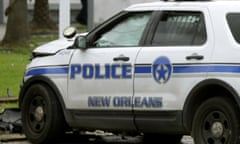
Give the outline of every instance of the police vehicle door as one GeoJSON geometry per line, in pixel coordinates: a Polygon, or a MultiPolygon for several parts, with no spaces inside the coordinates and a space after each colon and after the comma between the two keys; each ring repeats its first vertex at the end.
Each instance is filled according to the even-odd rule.
{"type": "Polygon", "coordinates": [[[69,99],[68,103],[69,103],[68,107],[79,111],[81,115],[79,123],[82,123],[83,126],[91,123],[91,126],[97,128],[103,126],[104,129],[107,126],[120,128],[133,129],[132,103],[133,91],[134,69],[133,67],[138,53],[140,49],[139,45],[146,26],[151,16],[151,12],[137,12],[127,13],[126,12],[120,14],[98,28],[87,36],[88,40],[88,48],[84,50],[76,50],[72,58],[70,66],[70,76],[68,92],[69,99]],[[93,119],[88,119],[84,122],[84,116],[97,116],[93,119]],[[96,125],[92,124],[95,123],[89,121],[96,121],[96,125]],[[124,122],[120,121],[124,118],[124,122]]]}
{"type": "Polygon", "coordinates": [[[159,17],[156,21],[156,25],[152,29],[151,35],[149,35],[147,44],[149,47],[142,48],[137,58],[135,66],[135,80],[134,85],[135,93],[133,101],[134,103],[134,111],[136,118],[136,123],[139,129],[145,131],[152,131],[151,127],[148,126],[146,121],[151,119],[151,125],[154,125],[156,131],[161,130],[169,131],[172,127],[174,131],[178,131],[177,127],[181,121],[180,113],[183,108],[183,105],[187,95],[196,83],[206,78],[207,75],[208,65],[212,51],[213,43],[213,37],[211,34],[211,28],[205,26],[210,26],[210,19],[206,9],[202,9],[198,11],[194,8],[190,11],[178,8],[180,10],[173,10],[159,11],[159,17]]]}

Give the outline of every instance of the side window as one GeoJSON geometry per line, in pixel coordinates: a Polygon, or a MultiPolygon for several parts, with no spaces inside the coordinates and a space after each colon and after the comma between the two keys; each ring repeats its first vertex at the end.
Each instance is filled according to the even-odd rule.
{"type": "Polygon", "coordinates": [[[148,22],[152,12],[132,12],[134,13],[130,13],[118,22],[110,26],[107,27],[109,27],[108,31],[102,32],[104,33],[99,34],[99,37],[94,41],[94,45],[97,47],[114,47],[118,46],[122,47],[129,46],[138,46],[142,36],[144,30],[148,22]]]}
{"type": "Polygon", "coordinates": [[[238,43],[240,43],[240,13],[232,13],[227,15],[227,20],[231,31],[233,36],[238,43]]]}
{"type": "Polygon", "coordinates": [[[206,32],[204,20],[203,15],[201,12],[174,11],[165,11],[161,13],[160,20],[156,29],[156,32],[153,37],[152,41],[152,45],[157,46],[183,46],[200,45],[204,44],[206,40],[206,32]]]}

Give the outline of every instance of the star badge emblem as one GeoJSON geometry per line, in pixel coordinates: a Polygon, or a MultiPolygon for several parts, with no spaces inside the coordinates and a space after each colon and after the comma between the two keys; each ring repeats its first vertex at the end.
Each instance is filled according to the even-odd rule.
{"type": "Polygon", "coordinates": [[[166,83],[170,78],[172,70],[172,67],[170,62],[167,57],[160,57],[156,60],[155,61],[153,65],[153,76],[156,81],[161,84],[164,83],[166,83]]]}

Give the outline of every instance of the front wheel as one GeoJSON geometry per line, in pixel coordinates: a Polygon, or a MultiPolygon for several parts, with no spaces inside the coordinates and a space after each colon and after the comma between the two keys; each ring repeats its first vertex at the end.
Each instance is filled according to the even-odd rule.
{"type": "Polygon", "coordinates": [[[33,143],[35,144],[50,143],[55,139],[61,134],[64,132],[64,120],[60,105],[57,100],[55,95],[52,91],[47,85],[39,84],[35,84],[30,87],[27,91],[24,97],[21,109],[22,113],[22,118],[23,128],[24,132],[29,140],[33,143]]]}
{"type": "Polygon", "coordinates": [[[235,103],[231,100],[227,98],[218,97],[214,97],[204,102],[198,109],[195,115],[192,128],[192,132],[195,144],[239,144],[240,142],[239,138],[240,134],[240,127],[239,110],[235,103]]]}

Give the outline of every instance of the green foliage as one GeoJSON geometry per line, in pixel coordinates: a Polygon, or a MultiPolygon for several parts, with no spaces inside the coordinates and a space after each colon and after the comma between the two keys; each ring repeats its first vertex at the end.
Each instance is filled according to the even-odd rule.
{"type": "MultiPolygon", "coordinates": [[[[53,40],[57,39],[57,36],[35,36],[31,38],[31,40],[26,42],[20,43],[16,45],[0,45],[0,93],[0,97],[5,97],[9,95],[9,94],[13,96],[18,96],[20,91],[20,85],[21,85],[25,70],[27,65],[30,61],[29,60],[32,50],[37,47],[43,44],[53,40]]],[[[5,103],[7,104],[0,104],[0,113],[4,108],[11,107],[17,107],[17,104],[9,104],[5,103]]]]}
{"type": "Polygon", "coordinates": [[[11,94],[11,95],[18,96],[18,93],[20,85],[22,81],[22,77],[24,73],[26,66],[29,61],[29,56],[26,54],[22,54],[7,52],[1,52],[0,55],[0,60],[1,62],[0,66],[1,70],[0,77],[0,96],[7,96],[7,90],[8,88],[11,94]]]}
{"type": "Polygon", "coordinates": [[[39,46],[43,44],[51,41],[57,39],[57,36],[55,35],[51,35],[47,36],[32,36],[30,40],[17,43],[14,44],[10,44],[0,45],[0,53],[7,53],[11,52],[9,53],[26,54],[31,54],[32,50],[39,46]]]}

